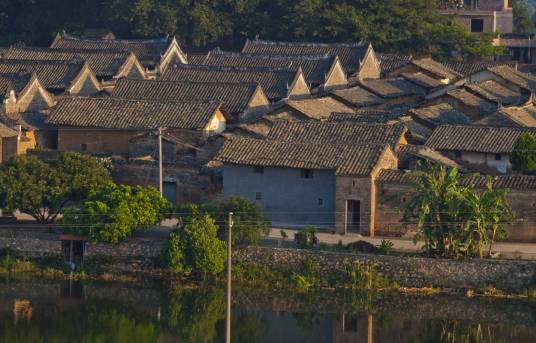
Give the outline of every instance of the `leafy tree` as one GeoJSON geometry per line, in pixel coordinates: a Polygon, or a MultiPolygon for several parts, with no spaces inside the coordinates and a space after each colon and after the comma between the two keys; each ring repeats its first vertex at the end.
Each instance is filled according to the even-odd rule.
{"type": "Polygon", "coordinates": [[[68,202],[78,201],[86,196],[92,190],[100,187],[111,180],[109,172],[105,165],[98,160],[90,156],[77,153],[66,153],[61,155],[57,161],[43,161],[34,156],[18,156],[11,159],[0,166],[0,207],[12,212],[17,210],[32,215],[39,223],[50,223],[54,221],[68,202]]]}
{"type": "Polygon", "coordinates": [[[533,134],[529,133],[523,133],[518,139],[515,146],[515,150],[511,158],[514,171],[515,170],[527,173],[536,171],[536,138],[533,134]]]}
{"type": "Polygon", "coordinates": [[[162,198],[158,190],[153,187],[143,187],[139,186],[133,187],[111,183],[100,189],[92,191],[88,197],[79,208],[70,208],[65,210],[61,222],[67,232],[89,236],[90,240],[119,244],[127,238],[137,229],[147,229],[165,219],[171,208],[171,204],[166,199],[162,198]]]}
{"type": "Polygon", "coordinates": [[[211,217],[207,214],[202,214],[189,217],[184,226],[171,234],[168,248],[166,252],[166,257],[169,268],[175,271],[184,273],[199,272],[206,274],[219,274],[225,269],[226,249],[225,243],[217,238],[217,227],[211,217]]]}
{"type": "Polygon", "coordinates": [[[487,243],[490,254],[495,239],[505,237],[504,224],[510,222],[512,214],[506,198],[507,190],[493,190],[490,182],[485,191],[477,191],[472,185],[466,186],[461,184],[463,179],[455,168],[449,170],[445,167],[440,165],[432,165],[425,171],[414,171],[416,177],[415,190],[405,212],[404,220],[416,224],[418,231],[415,240],[424,240],[423,250],[428,254],[446,257],[458,257],[462,255],[484,257],[483,248],[487,243]]]}
{"type": "Polygon", "coordinates": [[[529,14],[529,10],[525,1],[523,0],[509,0],[510,6],[512,7],[514,18],[514,32],[520,34],[529,34],[534,32],[534,23],[531,18],[529,14]]]}

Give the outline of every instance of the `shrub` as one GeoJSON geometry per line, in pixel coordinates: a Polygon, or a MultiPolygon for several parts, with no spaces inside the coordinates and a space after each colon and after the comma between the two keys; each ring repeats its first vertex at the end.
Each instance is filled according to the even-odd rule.
{"type": "Polygon", "coordinates": [[[382,240],[380,245],[379,248],[380,253],[386,255],[390,255],[392,251],[394,245],[392,241],[388,240],[382,240]]]}
{"type": "Polygon", "coordinates": [[[518,139],[515,146],[515,150],[512,154],[512,165],[514,170],[520,171],[526,173],[536,172],[536,138],[533,134],[529,133],[523,133],[518,139]]]}
{"type": "Polygon", "coordinates": [[[307,227],[306,229],[299,231],[296,233],[294,238],[296,243],[300,249],[308,249],[312,247],[313,245],[313,240],[315,236],[317,230],[311,227],[307,227]]]}

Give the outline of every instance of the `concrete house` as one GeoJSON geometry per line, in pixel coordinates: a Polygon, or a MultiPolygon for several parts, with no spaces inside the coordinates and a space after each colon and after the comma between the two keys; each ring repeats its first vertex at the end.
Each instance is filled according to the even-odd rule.
{"type": "Polygon", "coordinates": [[[397,165],[396,157],[389,146],[334,144],[303,142],[289,142],[273,140],[259,140],[244,138],[226,140],[216,159],[223,163],[223,196],[241,196],[258,203],[274,225],[285,227],[303,227],[309,225],[319,227],[336,228],[338,233],[353,232],[374,235],[375,199],[375,178],[381,170],[387,168],[396,169],[397,165]]]}
{"type": "Polygon", "coordinates": [[[510,160],[510,156],[520,135],[526,132],[536,134],[536,129],[530,128],[498,127],[472,126],[452,125],[443,125],[435,129],[430,137],[426,142],[426,146],[444,153],[460,163],[471,167],[470,169],[493,173],[506,173],[511,170],[512,166],[510,160]]]}
{"type": "Polygon", "coordinates": [[[269,41],[257,39],[253,40],[247,40],[242,50],[243,53],[267,55],[293,56],[318,55],[327,54],[338,57],[344,70],[348,76],[354,76],[360,79],[376,79],[380,77],[380,62],[377,57],[371,44],[367,44],[363,42],[350,44],[340,43],[317,43],[287,42],[269,41]]]}
{"type": "Polygon", "coordinates": [[[133,99],[169,100],[208,101],[216,100],[221,102],[225,111],[230,117],[229,119],[236,121],[244,120],[263,112],[269,108],[270,102],[260,85],[256,83],[234,83],[212,82],[170,81],[141,80],[131,79],[122,79],[118,81],[112,93],[113,97],[133,99]]]}
{"type": "Polygon", "coordinates": [[[62,99],[50,113],[48,122],[58,126],[58,151],[85,151],[99,153],[122,154],[129,155],[131,139],[155,130],[159,128],[167,128],[167,133],[175,133],[187,143],[190,137],[205,139],[214,134],[221,133],[225,128],[226,119],[221,109],[221,104],[216,101],[135,100],[115,98],[95,98],[73,97],[62,99]]]}
{"type": "Polygon", "coordinates": [[[41,84],[50,92],[54,94],[81,95],[93,95],[101,91],[102,87],[88,63],[79,59],[75,59],[68,61],[57,61],[0,59],[0,74],[26,72],[30,72],[35,73],[41,84]]]}
{"type": "Polygon", "coordinates": [[[272,103],[283,99],[294,99],[310,96],[310,91],[301,68],[295,71],[284,69],[256,68],[244,68],[179,64],[168,68],[160,80],[171,81],[213,82],[217,80],[224,83],[258,83],[272,103]]]}
{"type": "Polygon", "coordinates": [[[145,78],[147,77],[144,69],[136,57],[132,52],[122,51],[116,51],[69,49],[57,49],[34,47],[12,47],[1,54],[3,59],[22,60],[49,61],[69,61],[79,58],[87,62],[89,66],[99,80],[108,84],[121,77],[140,78],[145,78]]]}
{"type": "Polygon", "coordinates": [[[288,56],[264,54],[252,54],[229,52],[223,51],[216,49],[208,53],[202,64],[207,65],[250,68],[263,68],[284,69],[296,71],[300,68],[303,72],[306,81],[310,89],[330,89],[338,87],[343,87],[349,83],[346,74],[338,57],[326,54],[322,55],[294,55],[288,56]]]}

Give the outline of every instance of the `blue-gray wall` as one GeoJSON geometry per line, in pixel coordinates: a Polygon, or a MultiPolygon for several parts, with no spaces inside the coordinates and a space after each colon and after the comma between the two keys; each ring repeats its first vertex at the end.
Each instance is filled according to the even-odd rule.
{"type": "Polygon", "coordinates": [[[301,169],[283,168],[273,168],[265,167],[263,174],[254,173],[254,167],[226,164],[223,169],[223,192],[225,197],[234,196],[240,196],[255,202],[261,206],[266,216],[271,220],[274,225],[287,226],[300,226],[313,225],[319,227],[334,227],[335,221],[335,205],[336,179],[334,171],[314,170],[312,179],[305,179],[300,177],[301,169]],[[256,200],[256,192],[262,192],[262,200],[256,200]],[[319,206],[319,199],[323,199],[323,204],[319,206]]]}

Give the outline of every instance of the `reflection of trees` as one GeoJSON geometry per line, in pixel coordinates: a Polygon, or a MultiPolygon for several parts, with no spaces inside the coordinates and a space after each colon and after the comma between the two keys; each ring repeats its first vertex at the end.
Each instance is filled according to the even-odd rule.
{"type": "Polygon", "coordinates": [[[492,326],[479,324],[480,323],[464,323],[456,321],[446,320],[432,320],[427,322],[424,332],[421,336],[421,342],[456,343],[499,343],[506,342],[503,338],[499,339],[496,337],[495,330],[492,326]]]}
{"type": "Polygon", "coordinates": [[[48,313],[44,315],[34,316],[32,320],[20,320],[16,323],[6,318],[0,319],[0,342],[58,342],[71,341],[84,343],[95,342],[126,342],[131,343],[154,342],[158,341],[161,334],[157,327],[148,319],[141,317],[137,318],[131,314],[115,309],[107,309],[102,307],[91,306],[82,308],[78,308],[74,311],[68,311],[56,313],[48,313]]]}
{"type": "Polygon", "coordinates": [[[212,342],[216,336],[216,324],[225,318],[225,295],[223,291],[219,290],[199,291],[174,289],[170,289],[168,293],[167,304],[163,318],[167,326],[181,336],[188,342],[212,342]]]}
{"type": "Polygon", "coordinates": [[[314,327],[318,325],[323,317],[323,315],[321,314],[310,312],[304,312],[302,313],[294,313],[292,314],[296,322],[296,326],[299,328],[303,331],[308,333],[312,332],[314,327]]]}
{"type": "Polygon", "coordinates": [[[260,342],[262,338],[268,334],[269,328],[269,324],[267,320],[262,317],[259,313],[242,309],[238,309],[232,312],[232,342],[247,342],[251,343],[260,342]]]}

